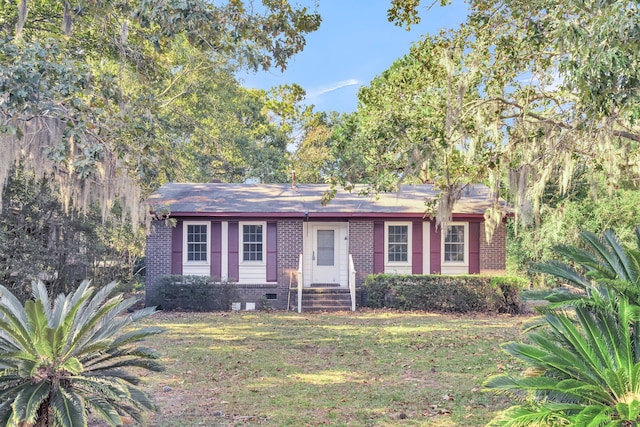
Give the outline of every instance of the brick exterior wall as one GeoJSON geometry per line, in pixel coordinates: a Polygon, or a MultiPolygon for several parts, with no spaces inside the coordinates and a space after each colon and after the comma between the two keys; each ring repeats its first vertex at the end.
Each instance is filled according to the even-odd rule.
{"type": "MultiPolygon", "coordinates": [[[[276,309],[286,309],[289,296],[289,286],[297,287],[297,272],[299,256],[303,251],[303,220],[278,220],[277,225],[277,283],[238,285],[240,303],[255,302],[258,308],[268,294],[276,294],[276,299],[266,300],[270,307],[276,309]]],[[[146,245],[146,291],[145,302],[147,306],[156,305],[156,284],[160,277],[171,274],[172,246],[172,227],[165,225],[163,221],[153,221],[147,238],[146,245]]],[[[370,220],[350,220],[349,225],[349,252],[353,257],[356,273],[356,285],[361,286],[369,274],[373,273],[374,265],[374,222],[370,220]]],[[[496,231],[491,242],[486,242],[484,224],[480,224],[480,274],[504,274],[506,262],[506,228],[504,222],[496,231]]]]}
{"type": "Polygon", "coordinates": [[[494,233],[491,242],[487,243],[484,223],[480,223],[480,273],[488,275],[499,275],[504,274],[506,266],[506,227],[504,221],[494,233]]]}
{"type": "Polygon", "coordinates": [[[374,225],[372,220],[351,220],[349,223],[349,253],[352,255],[356,272],[356,286],[361,286],[368,275],[373,273],[374,249],[374,225]]]}
{"type": "Polygon", "coordinates": [[[276,284],[235,284],[238,294],[238,300],[235,302],[241,302],[243,311],[246,307],[246,302],[255,303],[256,309],[272,309],[283,310],[287,308],[288,289],[276,284]],[[270,300],[266,299],[267,294],[276,295],[276,299],[270,300]]]}
{"type": "Polygon", "coordinates": [[[153,221],[146,239],[146,246],[145,253],[146,259],[145,298],[145,305],[150,306],[157,305],[156,298],[156,284],[158,279],[163,276],[171,274],[172,244],[171,238],[173,227],[165,224],[164,221],[153,221]]]}
{"type": "Polygon", "coordinates": [[[297,272],[299,261],[299,255],[303,253],[303,220],[282,220],[277,222],[277,232],[278,250],[277,255],[278,277],[278,283],[282,286],[288,289],[290,282],[292,287],[297,287],[297,274],[294,273],[292,280],[291,272],[297,272]]]}

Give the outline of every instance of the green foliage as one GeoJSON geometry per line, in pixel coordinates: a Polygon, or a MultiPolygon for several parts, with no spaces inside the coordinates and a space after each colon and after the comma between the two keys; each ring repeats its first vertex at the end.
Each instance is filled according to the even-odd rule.
{"type": "MultiPolygon", "coordinates": [[[[368,182],[376,192],[393,188],[401,181],[433,182],[442,193],[435,215],[439,222],[449,220],[452,206],[463,187],[471,183],[482,182],[504,196],[509,192],[519,223],[539,225],[539,215],[545,208],[545,196],[550,189],[559,197],[571,191],[577,170],[580,176],[579,185],[597,184],[611,192],[629,182],[636,188],[640,177],[638,166],[640,134],[638,118],[640,46],[640,15],[637,3],[624,0],[586,3],[580,0],[534,0],[525,2],[492,0],[473,0],[468,3],[469,17],[458,28],[435,35],[427,35],[402,58],[361,90],[353,128],[349,129],[351,151],[360,152],[368,173],[368,182]]],[[[428,9],[438,4],[445,5],[451,1],[391,0],[387,18],[397,24],[409,26],[420,21],[420,8],[428,9]]],[[[494,218],[499,216],[495,205],[486,213],[494,218]]]]}
{"type": "MultiPolygon", "coordinates": [[[[13,169],[3,193],[0,220],[0,279],[22,302],[30,297],[29,285],[33,280],[40,279],[46,282],[51,293],[68,293],[77,287],[84,277],[90,278],[98,288],[116,279],[124,285],[136,282],[141,273],[135,269],[143,252],[144,230],[134,230],[133,224],[101,220],[101,216],[97,209],[90,209],[85,215],[74,209],[66,210],[56,194],[54,185],[36,177],[19,164],[13,169]]],[[[120,217],[121,206],[117,203],[113,208],[113,216],[120,217]]]]}
{"type": "Polygon", "coordinates": [[[632,244],[635,238],[635,228],[640,222],[640,212],[637,208],[640,204],[640,191],[632,188],[621,188],[610,194],[601,189],[597,193],[595,200],[585,191],[577,191],[560,198],[551,194],[544,201],[539,223],[517,227],[511,222],[507,224],[507,260],[510,268],[522,275],[530,274],[530,265],[552,259],[559,259],[553,248],[559,244],[578,246],[582,245],[580,236],[583,231],[598,233],[602,230],[615,229],[620,240],[626,244],[632,244]]]}
{"type": "Polygon", "coordinates": [[[158,281],[158,298],[157,303],[163,310],[210,311],[226,311],[231,309],[231,304],[239,299],[236,287],[233,283],[221,282],[217,282],[215,278],[202,276],[173,276],[163,276],[158,281]]]}
{"type": "Polygon", "coordinates": [[[367,294],[367,305],[374,308],[392,308],[404,310],[418,310],[452,312],[498,312],[517,313],[521,310],[519,298],[519,293],[526,281],[516,277],[504,277],[498,278],[470,275],[458,275],[454,276],[438,275],[398,275],[381,274],[368,276],[365,282],[365,286],[367,294]]]}
{"type": "MultiPolygon", "coordinates": [[[[266,0],[255,6],[244,1],[214,2],[204,0],[159,2],[146,0],[98,2],[91,1],[63,2],[48,0],[30,0],[18,2],[0,1],[0,141],[4,149],[0,160],[0,183],[4,186],[7,172],[13,162],[27,152],[25,167],[38,172],[53,173],[57,181],[64,182],[67,190],[60,196],[84,209],[84,200],[108,202],[121,198],[125,212],[129,211],[135,223],[141,187],[145,191],[157,188],[158,182],[189,176],[234,180],[247,177],[245,159],[250,165],[259,159],[278,170],[285,150],[272,148],[284,145],[275,126],[270,126],[263,101],[246,106],[246,98],[255,97],[250,91],[239,89],[234,74],[239,69],[284,68],[291,57],[305,47],[307,34],[320,26],[321,17],[309,8],[285,2],[266,0]],[[183,172],[177,166],[185,158],[198,159],[197,144],[203,143],[202,152],[216,153],[183,172]]],[[[281,177],[269,176],[266,169],[261,171],[270,182],[281,177]]]]}
{"type": "Polygon", "coordinates": [[[3,332],[0,341],[0,397],[3,403],[0,407],[0,421],[7,426],[37,425],[43,427],[66,426],[87,426],[87,413],[93,413],[111,426],[122,426],[125,415],[141,423],[143,411],[156,409],[149,395],[138,388],[139,378],[126,371],[126,367],[161,372],[162,368],[155,360],[157,356],[153,350],[136,345],[145,338],[162,332],[160,328],[151,327],[134,330],[129,329],[132,323],[153,314],[154,307],[124,315],[136,302],[135,298],[124,300],[121,295],[109,298],[115,282],[94,293],[95,289],[85,280],[76,291],[67,295],[60,294],[51,302],[43,282],[34,282],[32,289],[33,299],[23,305],[4,287],[0,285],[0,328],[3,332]]]}
{"type": "Polygon", "coordinates": [[[553,261],[535,266],[537,271],[553,275],[580,289],[581,293],[556,293],[549,296],[550,305],[540,309],[543,318],[528,334],[526,343],[509,342],[503,345],[505,351],[529,365],[523,376],[504,374],[489,378],[485,383],[486,389],[505,394],[521,402],[498,416],[490,425],[501,426],[537,425],[542,426],[563,425],[636,425],[640,420],[640,307],[640,227],[637,227],[635,247],[623,247],[613,232],[607,231],[600,237],[588,232],[582,234],[586,249],[568,246],[556,247],[557,252],[571,262],[567,264],[553,261]]]}
{"type": "Polygon", "coordinates": [[[327,179],[344,166],[337,165],[337,161],[346,158],[347,153],[336,151],[337,141],[335,130],[342,119],[337,113],[332,114],[308,112],[304,117],[301,126],[301,139],[291,157],[291,166],[296,172],[297,179],[301,183],[326,183],[327,179]]]}

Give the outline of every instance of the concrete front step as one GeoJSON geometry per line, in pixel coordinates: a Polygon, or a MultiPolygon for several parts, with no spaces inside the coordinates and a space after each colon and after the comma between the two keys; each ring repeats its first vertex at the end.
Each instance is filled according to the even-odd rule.
{"type": "MultiPolygon", "coordinates": [[[[351,299],[349,289],[332,287],[314,287],[303,289],[302,300],[302,311],[346,311],[351,310],[351,299]]],[[[297,290],[292,291],[292,297],[296,298],[297,290]]]]}

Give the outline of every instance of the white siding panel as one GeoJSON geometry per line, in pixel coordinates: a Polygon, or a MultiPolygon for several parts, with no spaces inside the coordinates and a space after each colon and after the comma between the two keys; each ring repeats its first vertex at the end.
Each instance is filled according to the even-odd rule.
{"type": "Polygon", "coordinates": [[[183,275],[210,276],[210,269],[209,265],[199,265],[187,264],[183,264],[183,275]]]}
{"type": "Polygon", "coordinates": [[[266,264],[260,264],[254,265],[241,263],[239,266],[239,284],[257,284],[266,283],[266,264]]]}
{"type": "Polygon", "coordinates": [[[386,274],[412,274],[412,266],[408,266],[406,265],[402,266],[398,265],[394,266],[395,265],[385,265],[384,272],[386,274]]]}
{"type": "Polygon", "coordinates": [[[441,268],[441,273],[446,275],[447,274],[451,275],[462,274],[468,274],[468,266],[466,265],[453,265],[450,264],[446,265],[442,265],[441,268]]]}

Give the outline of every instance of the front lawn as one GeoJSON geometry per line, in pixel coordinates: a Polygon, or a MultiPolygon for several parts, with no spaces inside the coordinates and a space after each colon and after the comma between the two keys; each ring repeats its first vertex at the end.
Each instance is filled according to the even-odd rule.
{"type": "Polygon", "coordinates": [[[148,322],[168,328],[166,333],[147,339],[147,344],[160,352],[167,372],[146,376],[144,388],[152,393],[160,407],[160,413],[150,417],[148,424],[155,426],[246,426],[250,425],[293,426],[328,425],[339,426],[480,426],[490,420],[496,411],[510,405],[503,397],[480,392],[481,382],[490,375],[502,372],[519,371],[519,366],[498,348],[501,342],[520,338],[520,327],[527,317],[470,315],[466,316],[382,311],[360,311],[355,313],[319,314],[300,314],[281,312],[188,313],[158,313],[148,322]]]}

